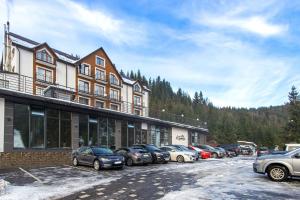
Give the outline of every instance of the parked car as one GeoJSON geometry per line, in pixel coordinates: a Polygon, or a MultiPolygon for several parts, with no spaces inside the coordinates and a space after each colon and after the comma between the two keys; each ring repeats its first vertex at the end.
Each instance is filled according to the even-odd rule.
{"type": "Polygon", "coordinates": [[[266,155],[270,153],[269,149],[266,147],[259,147],[257,151],[257,155],[258,157],[264,155],[266,155]]]}
{"type": "Polygon", "coordinates": [[[166,151],[163,151],[154,145],[152,144],[136,144],[131,147],[138,148],[142,148],[146,150],[150,153],[151,153],[152,159],[152,163],[168,163],[168,162],[170,159],[170,153],[166,151]]]}
{"type": "Polygon", "coordinates": [[[200,157],[200,158],[205,159],[211,158],[211,153],[202,149],[200,149],[194,146],[190,145],[189,147],[188,145],[188,148],[193,150],[197,151],[200,157]]]}
{"type": "Polygon", "coordinates": [[[239,144],[222,144],[224,145],[220,145],[217,147],[221,147],[223,148],[227,151],[233,152],[236,154],[233,156],[238,156],[241,152],[241,148],[239,144]]]}
{"type": "Polygon", "coordinates": [[[176,161],[180,163],[185,162],[194,162],[196,160],[195,155],[195,153],[190,151],[183,150],[175,146],[171,145],[169,145],[159,148],[163,151],[166,151],[170,153],[170,160],[172,161],[176,161]]]}
{"type": "Polygon", "coordinates": [[[300,149],[296,149],[296,150],[283,154],[270,155],[266,155],[262,156],[256,158],[255,162],[253,164],[253,168],[254,172],[263,174],[267,173],[270,179],[274,181],[282,181],[286,180],[289,176],[293,177],[294,176],[300,176],[300,149]]]}
{"type": "Polygon", "coordinates": [[[117,168],[122,169],[124,165],[125,159],[123,156],[113,153],[113,151],[107,148],[103,147],[91,147],[83,146],[73,152],[72,157],[74,167],[75,166],[80,165],[93,166],[95,170],[98,170],[106,168],[117,168]]]}
{"type": "Polygon", "coordinates": [[[249,147],[245,146],[241,146],[241,154],[244,155],[252,155],[254,153],[252,149],[249,147]]]}
{"type": "Polygon", "coordinates": [[[131,166],[135,164],[147,164],[152,163],[152,158],[151,153],[150,153],[146,150],[142,148],[139,148],[132,147],[128,148],[121,148],[115,151],[116,154],[124,156],[125,160],[125,164],[128,166],[131,166]]]}
{"type": "Polygon", "coordinates": [[[223,156],[225,157],[229,157],[226,150],[224,148],[218,147],[213,147],[218,150],[225,155],[223,156]]]}
{"type": "Polygon", "coordinates": [[[285,151],[290,151],[300,148],[300,144],[285,144],[285,151]]]}
{"type": "Polygon", "coordinates": [[[198,160],[199,160],[200,157],[198,152],[194,150],[192,150],[187,147],[183,145],[171,145],[183,151],[189,151],[193,153],[194,153],[195,159],[198,160]]]}
{"type": "Polygon", "coordinates": [[[225,156],[224,152],[223,152],[212,147],[208,145],[194,145],[197,147],[206,151],[209,151],[211,153],[211,157],[214,158],[223,158],[225,156]]]}

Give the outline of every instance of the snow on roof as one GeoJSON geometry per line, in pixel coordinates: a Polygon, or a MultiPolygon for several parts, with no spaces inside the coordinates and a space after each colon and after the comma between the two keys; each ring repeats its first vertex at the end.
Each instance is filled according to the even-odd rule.
{"type": "MultiPolygon", "coordinates": [[[[34,48],[42,43],[36,42],[22,36],[10,32],[9,35],[10,38],[13,42],[14,43],[18,44],[27,48],[34,48]]],[[[54,49],[52,49],[60,60],[73,64],[77,61],[79,60],[79,58],[61,51],[54,49]]]]}
{"type": "MultiPolygon", "coordinates": [[[[125,76],[122,76],[123,82],[129,84],[129,85],[133,85],[138,81],[129,78],[125,76]]],[[[141,86],[146,90],[150,91],[150,90],[147,86],[143,85],[141,86]]]]}

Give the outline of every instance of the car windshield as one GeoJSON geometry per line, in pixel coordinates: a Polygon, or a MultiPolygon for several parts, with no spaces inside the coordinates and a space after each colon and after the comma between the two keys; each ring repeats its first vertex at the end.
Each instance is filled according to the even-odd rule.
{"type": "Polygon", "coordinates": [[[132,148],[132,150],[131,148],[132,152],[142,153],[146,153],[148,152],[144,149],[140,148],[132,148]]]}
{"type": "Polygon", "coordinates": [[[147,149],[151,151],[158,151],[156,150],[160,151],[160,149],[153,145],[147,145],[146,148],[147,149]]]}
{"type": "Polygon", "coordinates": [[[103,154],[113,154],[113,151],[107,148],[92,148],[92,149],[94,153],[94,154],[98,155],[103,154]]]}
{"type": "Polygon", "coordinates": [[[296,153],[300,153],[300,149],[295,149],[295,150],[285,153],[285,155],[292,155],[296,153]]]}

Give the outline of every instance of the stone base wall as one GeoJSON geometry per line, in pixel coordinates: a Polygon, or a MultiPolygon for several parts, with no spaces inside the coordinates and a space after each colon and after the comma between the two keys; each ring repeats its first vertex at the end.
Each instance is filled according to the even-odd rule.
{"type": "Polygon", "coordinates": [[[71,158],[71,151],[58,151],[48,152],[45,151],[41,152],[12,152],[0,153],[0,169],[16,168],[21,167],[29,168],[36,167],[54,166],[59,165],[69,165],[72,163],[71,158]]]}

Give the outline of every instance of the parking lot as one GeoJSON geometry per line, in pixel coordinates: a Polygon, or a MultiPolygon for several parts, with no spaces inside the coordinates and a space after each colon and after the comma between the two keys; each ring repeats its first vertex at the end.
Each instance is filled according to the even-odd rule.
{"type": "Polygon", "coordinates": [[[282,183],[271,182],[266,176],[253,173],[252,169],[253,157],[238,157],[236,158],[214,159],[202,160],[195,163],[186,163],[180,164],[174,163],[143,166],[125,167],[124,170],[105,170],[97,172],[91,168],[85,167],[76,167],[68,166],[52,167],[7,171],[0,171],[0,179],[3,179],[9,183],[4,194],[0,196],[3,200],[12,199],[89,199],[180,199],[299,199],[300,195],[300,181],[295,179],[282,183]]]}

